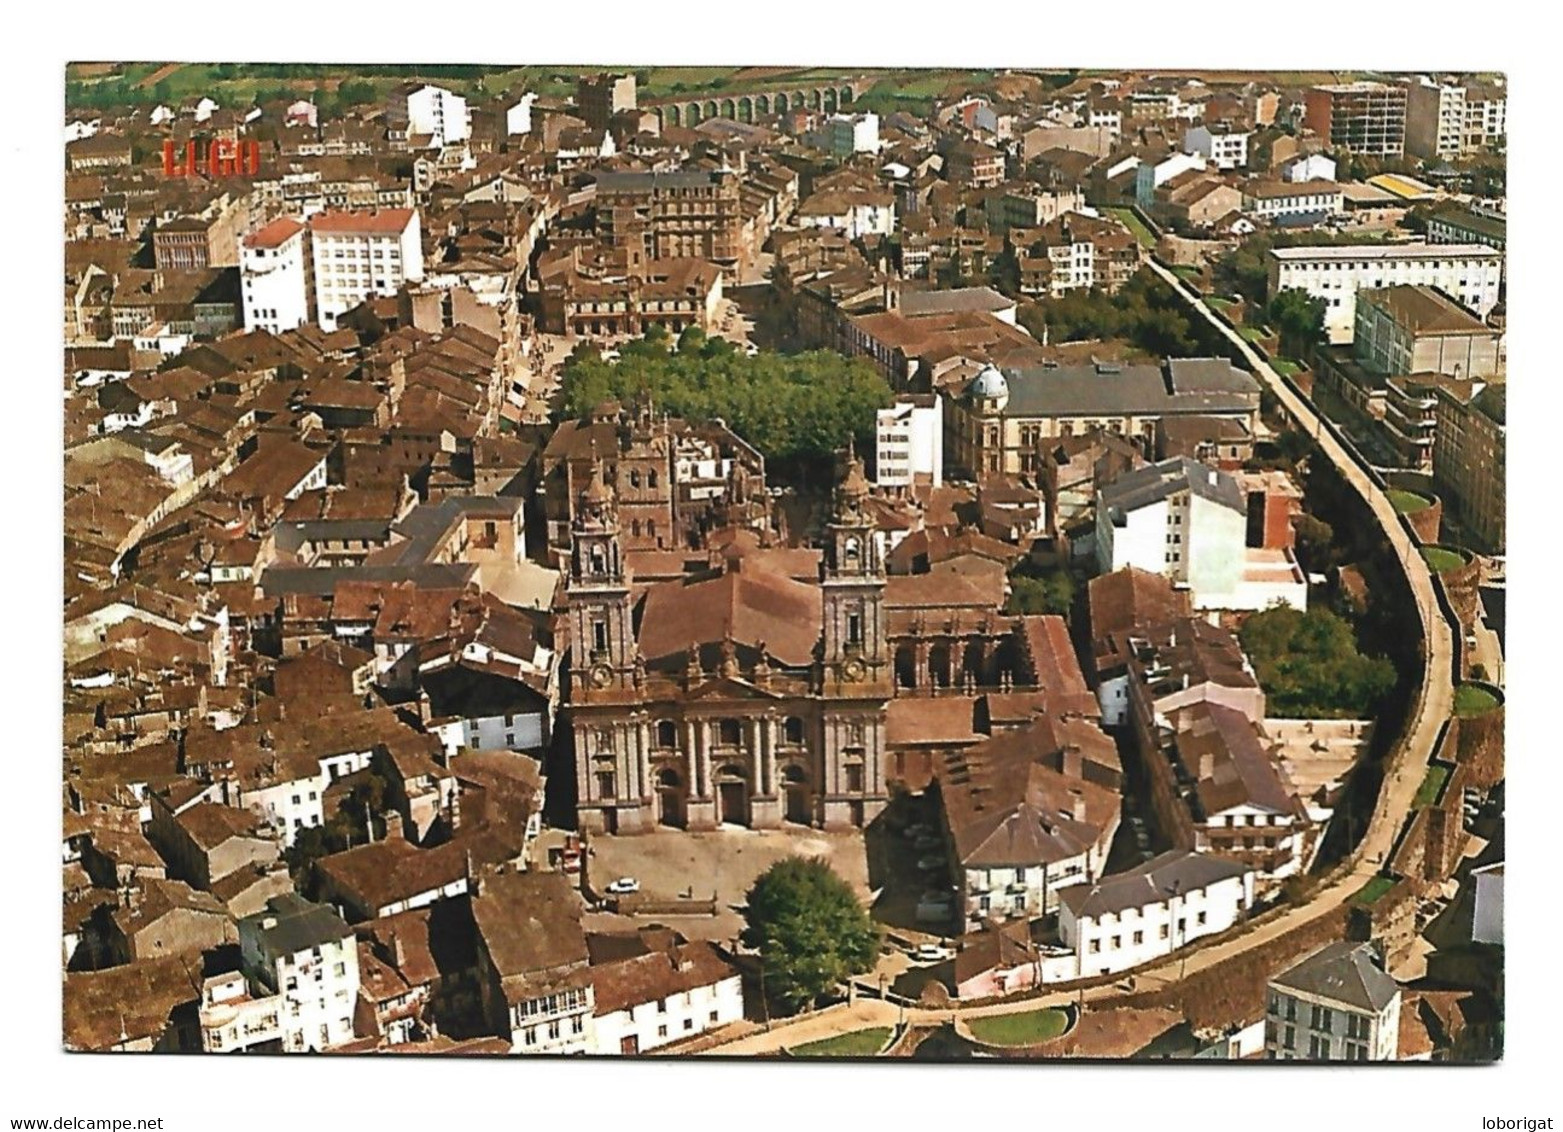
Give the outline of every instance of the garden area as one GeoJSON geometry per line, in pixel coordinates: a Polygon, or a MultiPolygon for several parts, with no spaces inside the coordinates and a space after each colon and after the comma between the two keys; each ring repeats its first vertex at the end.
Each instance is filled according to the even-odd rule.
{"type": "Polygon", "coordinates": [[[1429,567],[1434,573],[1441,574],[1460,569],[1468,562],[1461,554],[1443,547],[1430,546],[1421,548],[1421,553],[1429,567]]]}
{"type": "Polygon", "coordinates": [[[1454,714],[1460,718],[1474,718],[1485,714],[1496,709],[1500,702],[1492,690],[1478,684],[1460,684],[1455,688],[1454,701],[1454,714]]]}
{"type": "Polygon", "coordinates": [[[1373,904],[1394,887],[1397,882],[1393,877],[1380,875],[1372,878],[1353,896],[1352,903],[1361,906],[1368,906],[1373,904]]]}
{"type": "Polygon", "coordinates": [[[871,1027],[800,1045],[789,1050],[794,1057],[827,1057],[842,1058],[875,1056],[884,1047],[892,1032],[890,1027],[871,1027]]]}
{"type": "Polygon", "coordinates": [[[972,1019],[969,1025],[972,1035],[985,1044],[996,1046],[1026,1046],[1035,1045],[1060,1036],[1068,1028],[1069,1018],[1065,1011],[1053,1007],[1036,1011],[998,1015],[972,1019]]]}
{"type": "Polygon", "coordinates": [[[1413,809],[1431,806],[1437,800],[1450,773],[1450,767],[1440,764],[1433,764],[1429,768],[1413,800],[1413,809]]]}
{"type": "Polygon", "coordinates": [[[1410,515],[1425,509],[1433,502],[1427,497],[1418,493],[1401,489],[1392,489],[1387,493],[1389,501],[1398,513],[1405,515],[1410,515]]]}
{"type": "Polygon", "coordinates": [[[1129,228],[1142,247],[1148,250],[1155,249],[1157,242],[1156,237],[1132,209],[1128,208],[1109,208],[1102,210],[1117,219],[1129,228]]]}
{"type": "Polygon", "coordinates": [[[1372,715],[1397,681],[1394,666],[1387,658],[1360,653],[1351,623],[1325,607],[1313,607],[1304,612],[1278,605],[1246,618],[1238,634],[1267,698],[1270,713],[1281,718],[1364,718],[1372,715]]]}

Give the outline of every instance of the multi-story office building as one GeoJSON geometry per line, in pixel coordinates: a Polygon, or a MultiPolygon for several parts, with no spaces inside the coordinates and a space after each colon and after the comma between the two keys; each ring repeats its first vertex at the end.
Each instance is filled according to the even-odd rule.
{"type": "Polygon", "coordinates": [[[1332,344],[1350,343],[1355,323],[1357,294],[1360,289],[1412,285],[1433,287],[1445,292],[1484,318],[1498,302],[1503,256],[1493,249],[1479,245],[1414,243],[1410,244],[1302,246],[1271,249],[1268,255],[1268,293],[1272,296],[1285,289],[1299,289],[1325,302],[1325,328],[1332,344]]]}
{"type": "Polygon", "coordinates": [[[308,233],[305,225],[289,217],[281,217],[244,238],[240,252],[241,296],[245,331],[264,329],[272,333],[281,333],[311,321],[309,304],[313,290],[310,283],[308,233]]]}
{"type": "Polygon", "coordinates": [[[1476,382],[1444,382],[1435,388],[1438,403],[1433,452],[1434,480],[1447,505],[1451,503],[1468,538],[1478,549],[1501,554],[1505,550],[1506,385],[1476,382]]]}
{"type": "Polygon", "coordinates": [[[327,331],[336,329],[336,317],[373,295],[394,296],[403,283],[423,280],[424,268],[418,212],[411,209],[389,209],[364,212],[322,212],[310,220],[314,300],[318,321],[327,331]]]}
{"type": "Polygon", "coordinates": [[[1269,1060],[1360,1061],[1394,1061],[1398,1054],[1402,994],[1398,985],[1383,969],[1367,944],[1340,941],[1327,946],[1269,980],[1265,1048],[1269,1060]]]}
{"type": "Polygon", "coordinates": [[[1305,94],[1305,125],[1334,148],[1345,148],[1364,156],[1401,156],[1406,150],[1407,91],[1404,86],[1370,82],[1315,86],[1305,94]]]}

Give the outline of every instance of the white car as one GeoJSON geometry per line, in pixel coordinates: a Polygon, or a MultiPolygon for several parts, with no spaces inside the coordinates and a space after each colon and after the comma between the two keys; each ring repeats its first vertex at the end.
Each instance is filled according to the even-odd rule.
{"type": "Polygon", "coordinates": [[[917,947],[913,953],[913,959],[922,962],[941,962],[954,958],[955,953],[953,949],[936,944],[926,943],[917,947]]]}
{"type": "Polygon", "coordinates": [[[621,877],[608,884],[605,889],[607,893],[613,895],[623,895],[637,893],[640,889],[640,884],[638,880],[632,877],[621,877]]]}

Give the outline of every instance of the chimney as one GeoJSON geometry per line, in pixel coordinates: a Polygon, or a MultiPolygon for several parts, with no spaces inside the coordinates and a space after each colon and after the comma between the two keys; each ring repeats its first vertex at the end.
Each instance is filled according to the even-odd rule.
{"type": "Polygon", "coordinates": [[[1064,775],[1072,777],[1083,777],[1082,754],[1080,746],[1075,743],[1069,743],[1063,747],[1061,771],[1064,775]]]}
{"type": "Polygon", "coordinates": [[[386,841],[406,839],[403,814],[396,810],[388,810],[384,815],[386,830],[386,841]]]}
{"type": "Polygon", "coordinates": [[[390,941],[390,949],[393,965],[399,970],[405,967],[406,961],[405,947],[399,934],[393,932],[390,941]]]}
{"type": "Polygon", "coordinates": [[[1072,805],[1072,818],[1077,822],[1084,822],[1086,814],[1085,800],[1082,792],[1077,789],[1070,789],[1072,805]]]}
{"type": "Polygon", "coordinates": [[[1198,779],[1203,780],[1212,779],[1214,774],[1214,756],[1212,752],[1206,751],[1199,754],[1198,765],[1198,779]]]}

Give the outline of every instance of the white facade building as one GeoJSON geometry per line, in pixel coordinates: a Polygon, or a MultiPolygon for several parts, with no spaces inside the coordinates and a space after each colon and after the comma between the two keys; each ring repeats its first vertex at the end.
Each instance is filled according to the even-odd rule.
{"type": "Polygon", "coordinates": [[[1222,932],[1239,922],[1254,904],[1254,872],[1239,861],[1213,855],[1173,851],[1157,857],[1125,873],[1113,875],[1091,885],[1072,888],[1061,894],[1059,930],[1063,943],[1077,955],[1079,977],[1083,978],[1129,970],[1167,955],[1201,937],[1222,932]]]}
{"type": "Polygon", "coordinates": [[[1337,183],[1320,181],[1276,181],[1263,180],[1246,183],[1242,191],[1242,211],[1257,219],[1273,221],[1281,218],[1314,214],[1333,216],[1341,214],[1344,210],[1343,191],[1337,183]]]}
{"type": "Polygon", "coordinates": [[[318,321],[325,330],[336,330],[336,318],[373,295],[394,296],[403,283],[423,281],[424,267],[418,211],[411,209],[391,209],[362,212],[326,211],[310,219],[314,299],[318,321]]]}
{"type": "Polygon", "coordinates": [[[1185,458],[1176,458],[1124,475],[1097,493],[1096,546],[1100,570],[1106,574],[1132,566],[1168,577],[1176,585],[1191,589],[1195,608],[1221,608],[1221,599],[1239,589],[1244,565],[1247,528],[1246,505],[1241,491],[1233,477],[1185,458]]]}
{"type": "Polygon", "coordinates": [[[1213,129],[1205,125],[1196,126],[1185,133],[1182,147],[1185,153],[1201,155],[1218,169],[1223,171],[1247,167],[1250,131],[1234,129],[1219,124],[1213,129]]]}
{"type": "Polygon", "coordinates": [[[283,216],[243,238],[240,250],[241,295],[244,330],[262,329],[278,335],[310,321],[310,301],[308,232],[302,223],[283,216]]]}
{"type": "Polygon", "coordinates": [[[320,759],[318,774],[242,791],[239,803],[266,816],[274,826],[283,831],[285,845],[292,846],[300,829],[322,826],[325,820],[324,799],[325,788],[333,781],[369,767],[373,757],[373,747],[359,751],[339,752],[320,759]]]}
{"type": "Polygon", "coordinates": [[[1282,167],[1282,179],[1289,182],[1304,182],[1316,180],[1335,182],[1337,174],[1337,163],[1326,154],[1316,153],[1296,158],[1282,167]]]}
{"type": "Polygon", "coordinates": [[[279,1041],[282,1052],[319,1052],[354,1040],[353,1018],[359,991],[358,949],[353,931],[330,907],[290,894],[269,899],[265,910],[238,921],[243,981],[231,977],[207,980],[200,1015],[204,1051],[228,1052],[279,1041]]]}
{"type": "Polygon", "coordinates": [[[597,1055],[640,1054],[743,1019],[744,1005],[741,974],[718,955],[709,943],[698,941],[590,968],[596,997],[590,1052],[597,1055]]]}
{"type": "Polygon", "coordinates": [[[1385,1061],[1397,1059],[1402,995],[1398,984],[1383,970],[1367,943],[1334,942],[1269,980],[1265,1048],[1268,1060],[1385,1061]]]}
{"type": "Polygon", "coordinates": [[[1143,208],[1149,208],[1154,202],[1154,190],[1168,180],[1190,170],[1204,170],[1207,166],[1206,158],[1198,154],[1179,153],[1171,155],[1154,164],[1140,163],[1135,172],[1136,202],[1143,208]]]}
{"type": "Polygon", "coordinates": [[[532,108],[538,97],[533,91],[522,95],[518,103],[506,109],[506,132],[508,136],[529,134],[532,127],[532,108]]]}
{"type": "Polygon", "coordinates": [[[1498,302],[1504,256],[1493,248],[1474,244],[1411,244],[1299,246],[1271,249],[1268,254],[1268,293],[1271,297],[1285,289],[1299,289],[1326,302],[1325,327],[1332,345],[1351,343],[1354,331],[1357,290],[1410,284],[1433,287],[1443,291],[1484,319],[1498,302]]]}
{"type": "Polygon", "coordinates": [[[942,485],[943,432],[942,425],[942,401],[937,394],[897,396],[892,406],[878,411],[876,426],[876,481],[880,487],[909,487],[920,477],[924,477],[935,487],[942,485]]]}
{"type": "Polygon", "coordinates": [[[441,87],[425,85],[406,94],[406,131],[408,135],[431,135],[433,147],[440,147],[467,140],[470,136],[470,112],[465,99],[441,87]]]}

